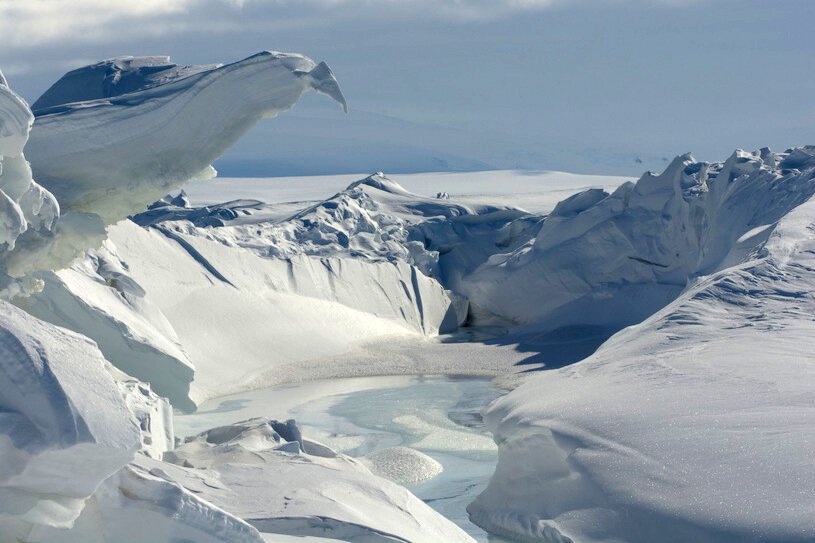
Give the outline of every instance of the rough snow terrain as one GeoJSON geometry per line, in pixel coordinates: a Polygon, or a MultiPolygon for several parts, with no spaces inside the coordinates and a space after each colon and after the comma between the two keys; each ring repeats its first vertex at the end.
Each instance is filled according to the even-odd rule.
{"type": "Polygon", "coordinates": [[[119,57],[72,71],[52,86],[37,103],[35,124],[27,104],[8,89],[0,75],[0,135],[3,166],[0,181],[3,232],[0,241],[7,245],[0,269],[0,294],[7,299],[17,293],[37,290],[37,284],[28,275],[38,270],[63,268],[86,250],[96,247],[106,238],[104,227],[142,210],[168,191],[188,181],[190,177],[215,174],[210,164],[260,120],[290,109],[305,91],[312,90],[331,96],[345,108],[345,101],[330,68],[300,55],[263,52],[229,65],[181,67],[170,63],[167,57],[119,57]]]}
{"type": "Polygon", "coordinates": [[[815,148],[737,162],[745,155],[735,154],[728,163],[746,165],[739,174],[717,179],[708,190],[737,194],[739,205],[722,207],[719,225],[729,218],[736,231],[718,232],[718,255],[708,266],[724,268],[698,278],[673,302],[644,321],[615,335],[591,357],[570,367],[537,376],[490,407],[486,419],[501,446],[499,464],[489,488],[469,508],[473,520],[490,531],[530,541],[698,541],[702,542],[811,541],[815,538],[811,428],[815,420],[811,385],[815,372],[813,328],[815,269],[815,200],[806,200],[815,188],[815,148]],[[774,205],[749,205],[770,197],[774,205]]]}
{"type": "MultiPolygon", "coordinates": [[[[147,382],[183,410],[210,397],[287,381],[365,373],[384,374],[405,372],[396,352],[366,367],[358,343],[396,336],[415,338],[409,348],[416,349],[416,339],[454,331],[470,314],[466,300],[444,288],[447,259],[483,261],[494,249],[495,240],[511,239],[512,229],[540,219],[516,206],[459,203],[454,199],[419,196],[379,174],[357,181],[321,202],[301,202],[297,212],[285,204],[282,218],[277,205],[249,199],[195,208],[182,196],[156,203],[150,209],[110,228],[105,245],[67,269],[37,275],[44,283],[43,291],[14,301],[32,314],[91,336],[114,365],[147,382]],[[427,232],[437,231],[456,245],[456,235],[466,239],[468,248],[457,251],[428,247],[427,232]]],[[[481,358],[417,367],[412,371],[457,372],[503,371],[526,356],[509,352],[484,368],[481,358]]],[[[561,180],[555,191],[575,190],[587,179],[548,174],[541,181],[561,180]]],[[[465,183],[447,179],[438,185],[455,188],[465,183]]],[[[265,195],[275,199],[274,184],[265,195]]]]}
{"type": "MultiPolygon", "coordinates": [[[[0,248],[4,295],[50,312],[50,320],[88,329],[125,372],[146,375],[180,407],[191,407],[187,394],[193,370],[181,341],[164,313],[176,306],[204,317],[214,309],[224,324],[233,320],[231,349],[209,352],[211,382],[229,389],[229,379],[248,371],[245,367],[224,375],[218,371],[254,347],[254,363],[263,359],[253,341],[268,330],[268,321],[250,329],[244,318],[262,284],[275,293],[265,301],[281,326],[290,320],[283,339],[295,341],[296,319],[322,314],[312,329],[330,345],[354,341],[354,329],[427,333],[458,322],[450,297],[442,288],[403,263],[381,273],[410,277],[413,291],[404,290],[407,303],[380,297],[375,311],[400,311],[399,324],[354,309],[355,285],[335,285],[332,265],[360,274],[354,262],[306,261],[294,275],[248,251],[236,252],[219,243],[124,223],[112,229],[138,250],[133,257],[158,268],[133,269],[117,257],[114,241],[91,251],[60,278],[50,269],[103,240],[105,231],[94,227],[147,207],[151,193],[186,181],[261,117],[289,108],[310,87],[345,103],[330,70],[301,56],[264,53],[227,67],[178,68],[161,59],[115,59],[69,74],[38,102],[42,122],[33,143],[35,168],[70,209],[57,220],[59,209],[53,196],[34,183],[22,150],[33,118],[27,106],[0,81],[0,138],[4,239],[0,248]],[[236,125],[212,138],[216,124],[196,123],[212,116],[220,102],[236,125]],[[230,279],[207,262],[207,251],[229,251],[226,260],[234,260],[230,279]],[[219,281],[238,293],[196,299],[196,285],[212,286],[219,281]],[[163,141],[171,152],[161,158],[150,145],[163,141]],[[14,253],[15,242],[29,231],[34,237],[14,253]],[[303,277],[302,285],[279,283],[283,277],[303,277]],[[237,101],[232,89],[250,92],[249,100],[237,101]],[[198,141],[184,140],[184,131],[193,129],[198,141]],[[174,272],[181,272],[177,284],[164,283],[174,272]],[[416,311],[406,318],[401,303],[416,311]],[[420,297],[424,288],[430,289],[423,304],[420,297]]],[[[40,320],[0,300],[0,540],[4,542],[269,541],[273,534],[334,536],[360,541],[471,541],[467,535],[401,487],[371,474],[365,467],[318,444],[301,440],[295,424],[276,425],[282,436],[264,421],[249,427],[210,431],[204,443],[220,445],[207,453],[205,444],[181,446],[164,462],[159,459],[175,445],[169,403],[144,384],[109,364],[93,340],[40,320]]],[[[195,338],[202,341],[208,332],[213,349],[223,342],[204,321],[195,338]]]]}
{"type": "Polygon", "coordinates": [[[375,476],[363,465],[299,435],[296,424],[257,420],[208,430],[174,450],[170,406],[188,411],[207,398],[248,388],[318,377],[416,372],[509,372],[544,368],[486,412],[501,453],[490,487],[469,507],[472,520],[492,532],[526,541],[786,541],[815,540],[815,475],[811,460],[813,330],[815,147],[735,153],[723,163],[698,163],[688,154],[677,157],[661,175],[646,173],[636,182],[542,173],[520,182],[518,172],[473,173],[473,189],[428,188],[459,177],[413,178],[413,190],[379,173],[335,187],[327,194],[259,199],[236,193],[220,202],[167,193],[194,178],[258,120],[289,108],[310,88],[346,104],[330,69],[301,56],[265,52],[226,66],[178,67],[162,57],[122,57],[70,72],[35,103],[37,119],[0,78],[0,294],[0,322],[0,541],[262,541],[274,533],[368,541],[468,541],[467,535],[396,484],[375,476]],[[521,194],[486,185],[490,175],[511,182],[521,194]]]}

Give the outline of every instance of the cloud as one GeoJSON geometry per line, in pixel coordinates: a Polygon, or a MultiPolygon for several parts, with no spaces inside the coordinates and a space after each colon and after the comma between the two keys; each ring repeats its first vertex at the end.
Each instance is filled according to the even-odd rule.
{"type": "Polygon", "coordinates": [[[120,0],[116,2],[105,0],[4,0],[0,5],[0,45],[14,47],[23,47],[64,40],[80,40],[89,41],[106,37],[112,29],[127,20],[142,20],[184,14],[197,0],[120,0]]]}
{"type": "Polygon", "coordinates": [[[222,28],[234,28],[234,23],[258,24],[262,22],[279,26],[286,17],[298,19],[350,15],[367,17],[388,16],[414,16],[462,21],[487,19],[519,11],[536,10],[573,0],[289,0],[118,0],[114,2],[107,0],[3,0],[0,4],[0,46],[23,48],[63,42],[96,42],[118,36],[199,30],[216,31],[222,28]]]}
{"type": "MultiPolygon", "coordinates": [[[[633,3],[654,4],[655,0],[116,0],[1,0],[0,5],[0,47],[26,48],[59,43],[94,43],[116,38],[160,35],[169,33],[202,32],[227,32],[242,28],[280,28],[286,25],[310,25],[327,24],[344,18],[384,21],[403,18],[432,19],[461,23],[490,20],[520,13],[574,5],[615,4],[628,8],[633,3]]],[[[658,4],[674,6],[701,2],[706,0],[656,0],[658,4]]]]}

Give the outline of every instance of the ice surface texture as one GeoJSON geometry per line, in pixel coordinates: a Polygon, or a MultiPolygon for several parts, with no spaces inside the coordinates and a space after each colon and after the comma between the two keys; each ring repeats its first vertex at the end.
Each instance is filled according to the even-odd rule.
{"type": "MultiPolygon", "coordinates": [[[[801,148],[777,155],[737,153],[720,168],[718,177],[702,186],[677,173],[698,169],[692,164],[675,163],[667,173],[720,203],[718,217],[690,210],[690,216],[708,217],[707,229],[681,222],[692,235],[683,248],[693,253],[692,267],[711,272],[697,279],[677,299],[641,323],[617,333],[590,358],[563,369],[542,374],[498,401],[485,416],[500,445],[499,465],[488,489],[469,507],[472,519],[486,529],[532,541],[621,541],[778,542],[811,541],[815,538],[815,471],[810,457],[814,439],[809,429],[815,422],[811,380],[815,374],[812,284],[815,280],[814,201],[811,197],[815,171],[815,148],[801,148]]],[[[670,252],[650,250],[655,262],[676,267],[670,252]]],[[[675,231],[671,223],[664,225],[668,233],[675,231]]],[[[660,213],[678,216],[669,208],[660,213]]]]}

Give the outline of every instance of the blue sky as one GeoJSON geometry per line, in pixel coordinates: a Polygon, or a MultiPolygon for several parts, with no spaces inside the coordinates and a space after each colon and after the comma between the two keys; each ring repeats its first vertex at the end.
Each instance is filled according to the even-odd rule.
{"type": "Polygon", "coordinates": [[[665,159],[690,150],[700,159],[724,159],[735,148],[783,147],[815,143],[815,4],[812,0],[768,1],[728,0],[497,0],[493,2],[458,0],[308,0],[297,2],[248,0],[123,0],[114,6],[102,0],[0,0],[0,65],[13,87],[31,102],[66,70],[119,54],[166,54],[182,64],[236,61],[262,49],[301,52],[331,65],[352,108],[347,116],[323,97],[308,97],[292,111],[262,123],[218,164],[223,174],[293,174],[495,168],[557,169],[581,172],[637,175],[647,168],[660,169],[665,159]]]}

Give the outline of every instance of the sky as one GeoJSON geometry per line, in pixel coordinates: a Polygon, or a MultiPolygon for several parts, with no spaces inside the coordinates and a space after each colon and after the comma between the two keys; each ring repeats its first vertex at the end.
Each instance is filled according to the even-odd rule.
{"type": "Polygon", "coordinates": [[[223,175],[281,175],[521,168],[637,176],[647,169],[660,170],[673,156],[690,151],[701,160],[724,160],[736,148],[752,150],[767,146],[777,150],[815,142],[815,6],[814,0],[299,0],[0,0],[0,67],[15,90],[31,103],[66,71],[117,55],[168,55],[179,64],[229,63],[266,49],[301,53],[330,64],[349,103],[348,116],[323,96],[307,95],[294,110],[263,121],[215,165],[223,175]]]}

